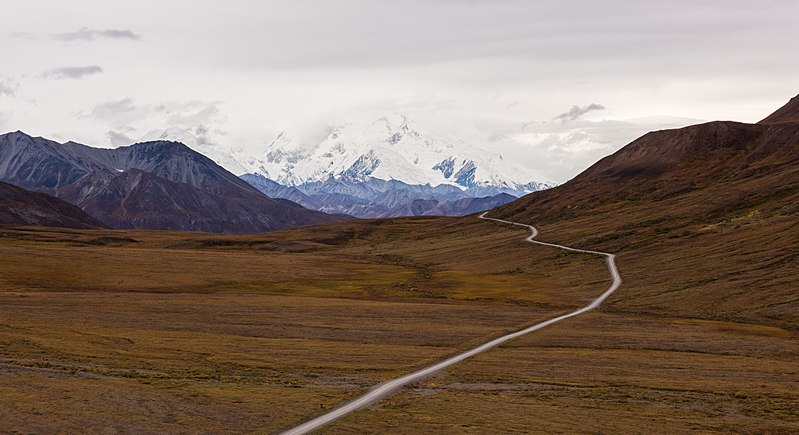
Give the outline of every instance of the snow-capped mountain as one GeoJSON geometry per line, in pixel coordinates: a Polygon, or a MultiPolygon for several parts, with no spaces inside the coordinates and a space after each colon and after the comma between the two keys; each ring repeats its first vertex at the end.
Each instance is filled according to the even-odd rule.
{"type": "Polygon", "coordinates": [[[348,123],[329,129],[323,137],[310,140],[289,132],[282,132],[260,151],[248,153],[219,145],[210,139],[207,130],[176,128],[149,132],[142,140],[171,140],[183,142],[237,175],[270,197],[288,199],[314,210],[363,217],[385,217],[412,214],[468,214],[479,208],[500,205],[531,192],[554,186],[539,174],[507,160],[501,155],[475,144],[491,142],[480,138],[446,138],[422,132],[405,116],[396,114],[370,122],[348,123]]]}
{"type": "Polygon", "coordinates": [[[385,180],[396,180],[413,185],[451,185],[466,189],[485,187],[504,188],[524,192],[528,192],[551,186],[541,175],[505,159],[500,154],[461,139],[444,138],[422,132],[406,117],[400,113],[368,123],[348,123],[332,128],[327,136],[317,143],[308,142],[289,132],[282,132],[268,145],[261,156],[238,162],[251,173],[257,173],[284,185],[295,186],[311,182],[324,181],[330,177],[363,180],[374,178],[385,180]]]}

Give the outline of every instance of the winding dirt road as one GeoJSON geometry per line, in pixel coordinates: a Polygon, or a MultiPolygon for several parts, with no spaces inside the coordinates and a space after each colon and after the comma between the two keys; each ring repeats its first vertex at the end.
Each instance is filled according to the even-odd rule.
{"type": "Polygon", "coordinates": [[[298,435],[308,433],[340,418],[350,413],[368,406],[397,391],[405,385],[418,381],[438,371],[513,339],[561,321],[595,309],[613,293],[621,285],[622,280],[615,263],[615,255],[603,252],[578,249],[556,244],[542,242],[534,240],[538,234],[538,230],[534,226],[486,217],[487,211],[478,218],[502,223],[525,227],[531,230],[531,235],[524,240],[528,242],[540,245],[558,248],[574,252],[598,255],[606,257],[607,266],[613,282],[608,289],[588,305],[575,311],[531,326],[516,332],[499,337],[469,350],[422,369],[392,380],[376,385],[365,394],[329,412],[297,426],[284,432],[283,435],[298,435]]]}

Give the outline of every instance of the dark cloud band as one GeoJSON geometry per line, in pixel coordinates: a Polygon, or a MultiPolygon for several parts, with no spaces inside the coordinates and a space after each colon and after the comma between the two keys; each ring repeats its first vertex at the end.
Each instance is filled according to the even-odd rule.
{"type": "Polygon", "coordinates": [[[141,36],[130,30],[124,29],[113,29],[97,30],[84,27],[74,32],[62,33],[49,35],[54,39],[68,42],[83,41],[92,41],[100,39],[115,39],[140,40],[141,36]]]}
{"type": "Polygon", "coordinates": [[[43,75],[44,77],[56,79],[81,79],[85,77],[102,73],[104,71],[100,66],[92,65],[91,66],[65,67],[56,68],[46,71],[43,75]]]}
{"type": "Polygon", "coordinates": [[[592,104],[582,107],[575,105],[567,112],[561,114],[554,118],[554,120],[559,121],[563,123],[574,121],[578,119],[584,115],[592,111],[603,110],[606,108],[602,105],[593,103],[592,104]]]}

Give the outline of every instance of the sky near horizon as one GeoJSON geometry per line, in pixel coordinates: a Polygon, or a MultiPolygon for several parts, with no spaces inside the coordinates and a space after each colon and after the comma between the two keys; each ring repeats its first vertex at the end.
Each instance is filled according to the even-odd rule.
{"type": "Polygon", "coordinates": [[[629,0],[578,1],[530,0],[212,0],[64,1],[25,0],[5,3],[0,48],[6,55],[0,66],[0,132],[17,130],[62,141],[72,140],[95,146],[109,147],[132,143],[151,132],[171,128],[189,129],[206,144],[256,153],[285,129],[312,140],[334,124],[400,112],[414,120],[422,130],[441,136],[467,137],[561,183],[648,130],[686,125],[701,120],[724,119],[756,123],[799,92],[797,44],[799,1],[679,0],[648,2],[629,0]]]}

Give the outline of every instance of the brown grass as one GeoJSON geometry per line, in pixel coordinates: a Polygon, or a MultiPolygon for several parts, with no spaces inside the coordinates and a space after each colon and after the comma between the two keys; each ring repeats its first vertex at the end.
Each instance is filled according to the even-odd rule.
{"type": "Polygon", "coordinates": [[[799,430],[799,380],[797,334],[777,328],[706,321],[620,314],[592,313],[540,331],[458,365],[389,399],[378,407],[348,416],[327,429],[323,433],[356,433],[370,431],[385,433],[431,432],[440,433],[487,432],[676,433],[694,431],[724,433],[739,432],[791,433],[799,430]]]}
{"type": "MultiPolygon", "coordinates": [[[[0,427],[29,432],[75,431],[174,432],[271,432],[286,428],[356,395],[375,383],[415,369],[498,335],[581,306],[605,289],[609,281],[602,259],[526,244],[523,229],[471,219],[422,218],[339,223],[284,232],[232,237],[188,233],[4,229],[0,247],[0,427]]],[[[355,413],[323,430],[331,432],[437,433],[539,431],[597,432],[798,431],[795,315],[780,301],[792,294],[770,278],[758,274],[757,250],[744,249],[759,236],[745,242],[724,223],[691,236],[672,238],[667,221],[638,224],[635,209],[623,223],[606,215],[541,226],[543,239],[620,252],[619,264],[626,283],[600,312],[564,322],[464,362],[366,411],[355,413]],[[736,278],[774,287],[773,300],[753,299],[752,295],[717,295],[736,278]],[[747,304],[773,307],[775,321],[745,310],[747,304]],[[734,252],[737,263],[715,268],[734,252]],[[728,275],[736,267],[744,271],[741,275],[728,275]]]]}
{"type": "MultiPolygon", "coordinates": [[[[465,229],[480,243],[476,247],[459,238],[449,247],[427,248],[447,239],[432,226],[438,219],[361,223],[247,237],[226,237],[181,233],[5,229],[0,244],[0,388],[0,426],[25,431],[79,430],[140,432],[159,431],[274,431],[334,405],[376,383],[430,363],[490,338],[580,305],[605,285],[603,265],[590,258],[571,258],[553,250],[531,257],[520,255],[513,261],[491,258],[483,269],[475,268],[483,255],[507,251],[528,252],[517,231],[475,223],[465,229]],[[563,278],[535,267],[541,261],[573,271],[563,278]],[[415,233],[412,244],[397,243],[396,233],[415,233]],[[284,246],[306,247],[285,251],[284,246]],[[367,241],[358,232],[371,234],[367,241]]],[[[444,230],[459,237],[462,225],[444,230]]]]}

